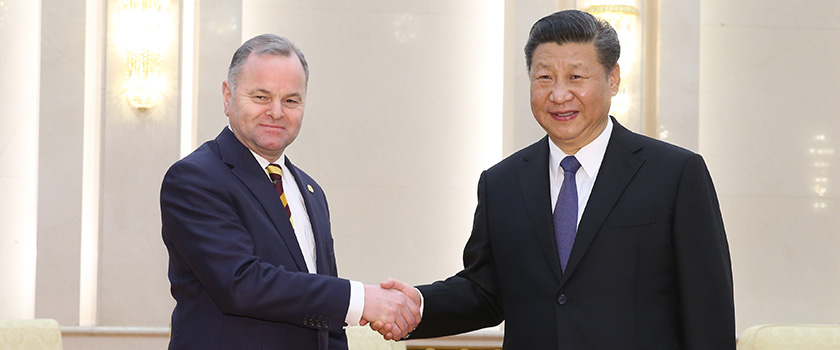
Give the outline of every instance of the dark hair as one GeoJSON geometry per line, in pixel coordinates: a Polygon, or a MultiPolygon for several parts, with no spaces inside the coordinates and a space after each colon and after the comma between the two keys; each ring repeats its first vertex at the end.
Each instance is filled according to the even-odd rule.
{"type": "Polygon", "coordinates": [[[553,42],[562,45],[566,43],[594,43],[597,51],[599,63],[604,67],[608,75],[614,69],[620,55],[620,45],[616,31],[609,23],[590,14],[579,10],[566,10],[554,13],[539,20],[532,26],[527,44],[525,46],[526,63],[528,71],[530,71],[534,51],[540,44],[553,42]]]}
{"type": "Polygon", "coordinates": [[[307,62],[302,52],[289,40],[283,37],[272,34],[263,34],[250,39],[241,45],[234,54],[229,68],[227,80],[232,92],[235,91],[236,85],[243,66],[248,56],[252,53],[259,55],[273,55],[283,57],[289,57],[294,53],[299,59],[303,67],[308,84],[309,70],[307,62]]]}

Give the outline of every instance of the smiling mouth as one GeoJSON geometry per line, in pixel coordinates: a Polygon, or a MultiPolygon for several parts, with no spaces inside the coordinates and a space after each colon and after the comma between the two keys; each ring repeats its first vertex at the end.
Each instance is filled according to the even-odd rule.
{"type": "Polygon", "coordinates": [[[276,125],[272,125],[260,124],[262,127],[272,129],[286,129],[282,126],[276,125]]]}
{"type": "Polygon", "coordinates": [[[577,115],[577,111],[568,111],[570,112],[558,113],[550,113],[550,114],[554,119],[567,120],[571,119],[573,116],[577,115]]]}

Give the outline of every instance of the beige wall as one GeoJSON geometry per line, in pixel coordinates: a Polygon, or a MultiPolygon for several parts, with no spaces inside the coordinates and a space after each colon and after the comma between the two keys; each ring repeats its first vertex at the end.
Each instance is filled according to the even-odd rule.
{"type": "Polygon", "coordinates": [[[840,145],[840,87],[835,83],[840,76],[840,2],[832,0],[799,2],[748,0],[703,0],[701,10],[700,148],[714,177],[724,216],[732,253],[739,330],[758,323],[840,323],[840,274],[836,271],[840,265],[840,204],[837,195],[838,154],[832,154],[840,145]],[[829,178],[826,195],[820,198],[815,191],[817,177],[829,178]],[[829,154],[811,154],[826,149],[829,154]]]}
{"type": "Polygon", "coordinates": [[[40,101],[39,155],[37,164],[45,176],[39,178],[37,229],[38,244],[38,262],[35,315],[48,315],[63,324],[74,324],[79,321],[82,182],[84,123],[85,49],[85,6],[61,0],[42,0],[41,27],[41,54],[39,67],[41,72],[40,101]],[[46,175],[57,170],[62,173],[59,177],[46,175]]]}
{"type": "Polygon", "coordinates": [[[497,24],[503,20],[503,2],[438,0],[419,2],[411,0],[390,1],[330,2],[253,0],[244,2],[243,39],[266,32],[281,33],[296,42],[307,56],[311,73],[303,129],[296,142],[286,150],[292,160],[320,182],[329,198],[340,276],[373,283],[392,276],[416,283],[446,276],[455,272],[471,223],[478,173],[501,158],[502,62],[503,28],[497,24]],[[432,264],[417,264],[431,258],[432,264]],[[371,249],[372,241],[379,249],[371,249]]]}
{"type": "Polygon", "coordinates": [[[39,72],[37,64],[40,51],[39,4],[35,2],[14,3],[13,12],[0,5],[0,107],[0,167],[0,301],[0,317],[31,318],[34,311],[35,273],[37,235],[38,189],[38,144],[39,72]]]}
{"type": "MultiPolygon", "coordinates": [[[[352,3],[326,1],[204,0],[196,8],[195,134],[199,143],[214,137],[227,122],[222,111],[220,88],[231,54],[242,40],[266,31],[288,36],[306,52],[312,71],[305,121],[300,137],[288,151],[291,158],[320,182],[329,196],[340,275],[372,283],[391,276],[420,284],[451,275],[459,269],[461,249],[469,234],[479,171],[544,134],[530,116],[522,47],[535,19],[574,1],[541,0],[515,1],[356,1],[352,3]]],[[[836,188],[829,181],[825,197],[816,197],[814,178],[831,176],[831,168],[815,168],[814,162],[830,163],[837,156],[810,154],[811,149],[834,149],[840,128],[836,63],[840,58],[840,6],[835,0],[814,0],[806,6],[779,1],[683,0],[662,2],[657,57],[659,126],[668,131],[668,140],[704,154],[718,188],[732,250],[739,332],[754,324],[775,322],[836,323],[840,308],[834,249],[839,244],[836,188]]],[[[22,110],[3,109],[0,140],[0,208],[20,210],[37,198],[36,227],[5,225],[24,216],[11,215],[0,228],[0,248],[19,253],[13,262],[0,264],[0,286],[8,286],[18,273],[33,280],[34,304],[19,310],[0,305],[0,317],[54,317],[64,326],[76,326],[87,311],[80,275],[92,272],[83,268],[81,212],[95,211],[97,266],[94,275],[93,326],[148,328],[165,333],[173,303],[166,278],[166,252],[160,239],[157,194],[164,170],[180,156],[180,41],[174,34],[164,64],[171,83],[163,104],[143,114],[129,108],[120,91],[122,70],[107,18],[115,0],[41,0],[40,24],[40,59],[21,60],[19,73],[39,76],[38,99],[22,110]],[[36,136],[37,186],[12,186],[18,170],[10,160],[21,152],[4,146],[28,132],[36,136]],[[99,194],[93,208],[83,208],[83,161],[95,160],[99,194]],[[102,87],[96,118],[85,118],[85,77],[100,76],[102,87]],[[27,259],[25,249],[8,245],[18,237],[37,237],[37,271],[9,268],[27,259]],[[85,50],[90,21],[98,18],[104,30],[93,44],[101,46],[100,65],[84,66],[91,53],[85,50]],[[85,5],[98,2],[105,6],[101,15],[85,20],[85,5]],[[86,136],[97,140],[99,155],[84,151],[86,136]],[[99,131],[85,136],[85,121],[93,120],[99,131]],[[23,129],[17,128],[19,120],[31,123],[23,129]]],[[[137,348],[164,347],[166,336],[131,336],[119,330],[99,339],[80,332],[69,334],[65,349],[107,348],[116,343],[137,348]]],[[[22,23],[6,19],[0,24],[0,38],[12,37],[22,23]]],[[[10,10],[0,9],[0,19],[18,15],[15,5],[27,0],[6,0],[10,10]]],[[[0,95],[2,105],[23,108],[17,100],[4,93],[0,95]]],[[[15,59],[3,46],[0,62],[15,59]]],[[[173,20],[180,16],[178,1],[172,1],[173,20]]],[[[3,91],[20,92],[3,81],[3,91]]]]}

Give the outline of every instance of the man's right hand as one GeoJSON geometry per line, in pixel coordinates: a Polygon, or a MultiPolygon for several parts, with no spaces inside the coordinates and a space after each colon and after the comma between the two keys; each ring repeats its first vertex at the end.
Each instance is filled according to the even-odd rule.
{"type": "Polygon", "coordinates": [[[372,322],[371,328],[381,333],[386,340],[398,340],[402,338],[412,331],[420,322],[419,304],[399,290],[387,289],[378,286],[365,284],[365,304],[360,325],[365,325],[372,322]]]}
{"type": "Polygon", "coordinates": [[[394,289],[399,291],[408,296],[419,308],[421,305],[422,299],[419,291],[414,287],[402,281],[390,278],[380,283],[380,287],[386,289],[394,289]]]}

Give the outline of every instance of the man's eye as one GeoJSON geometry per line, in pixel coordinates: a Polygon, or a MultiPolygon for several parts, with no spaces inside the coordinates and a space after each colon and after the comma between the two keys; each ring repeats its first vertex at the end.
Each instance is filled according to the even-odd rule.
{"type": "Polygon", "coordinates": [[[573,75],[569,78],[571,78],[571,80],[575,80],[582,79],[583,77],[579,75],[573,75]]]}
{"type": "Polygon", "coordinates": [[[284,100],[284,105],[289,108],[293,108],[298,106],[300,103],[300,101],[299,100],[291,99],[288,99],[284,100]]]}

